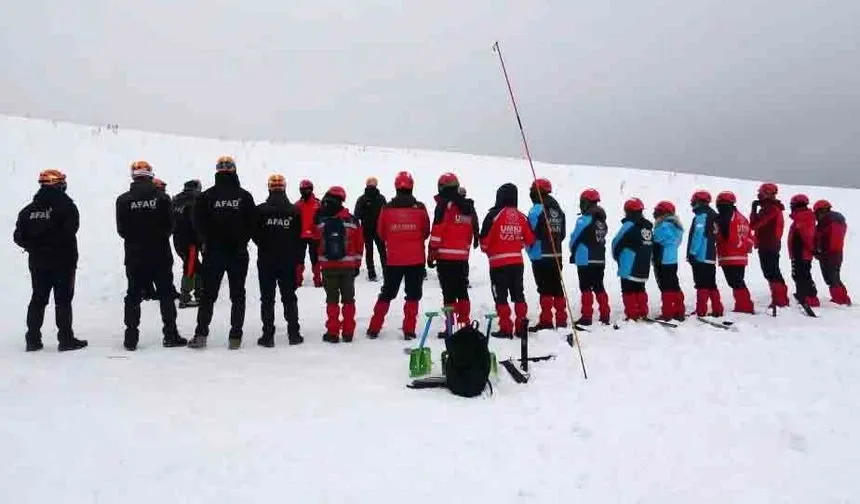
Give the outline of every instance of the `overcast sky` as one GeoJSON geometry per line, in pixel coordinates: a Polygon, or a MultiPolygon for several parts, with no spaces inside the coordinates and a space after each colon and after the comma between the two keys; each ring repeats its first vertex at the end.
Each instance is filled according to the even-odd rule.
{"type": "Polygon", "coordinates": [[[0,0],[0,111],[13,114],[208,136],[366,144],[519,156],[522,150],[492,42],[500,40],[535,158],[550,162],[619,165],[810,183],[860,185],[860,0],[515,0],[302,0],[0,0]]]}

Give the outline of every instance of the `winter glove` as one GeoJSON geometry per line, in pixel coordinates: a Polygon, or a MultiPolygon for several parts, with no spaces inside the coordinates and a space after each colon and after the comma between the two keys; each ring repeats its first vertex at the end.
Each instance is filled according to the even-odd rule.
{"type": "Polygon", "coordinates": [[[427,262],[427,266],[432,269],[435,268],[436,264],[435,258],[432,255],[428,257],[427,262]]]}
{"type": "Polygon", "coordinates": [[[757,200],[756,200],[752,202],[751,208],[752,214],[757,214],[760,207],[760,202],[757,200]]]}

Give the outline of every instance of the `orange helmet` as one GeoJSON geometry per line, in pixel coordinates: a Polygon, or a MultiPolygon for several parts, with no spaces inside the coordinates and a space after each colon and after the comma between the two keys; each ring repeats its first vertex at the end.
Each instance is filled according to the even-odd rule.
{"type": "Polygon", "coordinates": [[[57,185],[62,183],[66,181],[66,176],[60,170],[52,169],[48,169],[40,172],[38,179],[39,185],[57,185]]]}
{"type": "Polygon", "coordinates": [[[144,177],[153,178],[154,176],[152,167],[147,161],[143,160],[139,160],[131,163],[131,174],[132,178],[144,177]]]}
{"type": "Polygon", "coordinates": [[[273,174],[268,177],[267,183],[268,191],[286,191],[286,180],[284,176],[279,174],[273,174]]]}

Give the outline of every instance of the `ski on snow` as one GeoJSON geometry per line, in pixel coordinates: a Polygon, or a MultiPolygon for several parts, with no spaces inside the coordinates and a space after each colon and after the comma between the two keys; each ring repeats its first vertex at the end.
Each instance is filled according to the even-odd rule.
{"type": "Polygon", "coordinates": [[[726,330],[736,329],[733,321],[723,320],[716,320],[708,317],[702,316],[696,316],[697,320],[710,326],[726,330]]]}

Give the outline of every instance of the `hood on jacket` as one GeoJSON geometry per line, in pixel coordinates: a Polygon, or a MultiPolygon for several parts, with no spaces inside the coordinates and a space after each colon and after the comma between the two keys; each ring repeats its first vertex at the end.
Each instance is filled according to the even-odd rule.
{"type": "Polygon", "coordinates": [[[364,190],[364,196],[370,199],[375,199],[379,197],[380,196],[380,192],[377,186],[366,186],[364,190]]]}
{"type": "Polygon", "coordinates": [[[55,185],[47,185],[40,187],[34,195],[33,202],[40,204],[51,204],[64,199],[70,199],[60,187],[55,185]]]}
{"type": "Polygon", "coordinates": [[[607,217],[604,209],[599,205],[595,203],[588,207],[583,214],[591,215],[593,219],[605,222],[607,217]]]}
{"type": "Polygon", "coordinates": [[[655,221],[655,225],[665,221],[673,225],[679,229],[679,230],[683,231],[684,229],[683,225],[677,215],[673,214],[667,214],[657,218],[655,221]]]}
{"type": "Polygon", "coordinates": [[[228,186],[233,187],[240,187],[240,183],[238,175],[235,171],[219,171],[215,173],[215,185],[222,187],[228,186]]]}
{"type": "Polygon", "coordinates": [[[511,183],[505,183],[497,189],[495,206],[499,208],[504,207],[517,207],[518,203],[518,191],[516,186],[511,183]]]}

